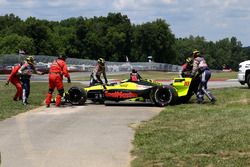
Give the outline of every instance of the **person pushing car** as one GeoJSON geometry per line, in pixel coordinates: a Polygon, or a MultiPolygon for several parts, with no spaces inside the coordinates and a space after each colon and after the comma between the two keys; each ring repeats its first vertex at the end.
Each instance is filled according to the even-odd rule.
{"type": "Polygon", "coordinates": [[[105,80],[106,85],[108,82],[106,75],[105,62],[106,61],[102,58],[99,58],[97,61],[97,64],[93,70],[90,76],[90,86],[96,85],[98,83],[103,84],[103,82],[101,78],[101,75],[102,73],[105,80]]]}
{"type": "Polygon", "coordinates": [[[67,67],[66,62],[65,63],[67,57],[65,55],[61,55],[55,60],[54,60],[50,68],[49,73],[49,89],[46,97],[45,104],[46,102],[46,107],[50,107],[52,96],[53,93],[55,88],[57,88],[58,92],[57,96],[56,97],[56,105],[58,108],[61,104],[61,98],[62,98],[64,93],[63,76],[67,78],[67,82],[70,83],[71,83],[70,75],[69,75],[67,67]]]}
{"type": "Polygon", "coordinates": [[[211,72],[207,64],[205,59],[200,53],[198,50],[194,50],[193,52],[193,56],[194,60],[193,63],[193,67],[192,71],[191,76],[195,77],[198,76],[200,77],[200,82],[197,93],[197,103],[202,103],[204,100],[204,93],[209,93],[211,102],[214,102],[215,100],[215,99],[210,92],[207,91],[207,84],[211,76],[211,72]]]}

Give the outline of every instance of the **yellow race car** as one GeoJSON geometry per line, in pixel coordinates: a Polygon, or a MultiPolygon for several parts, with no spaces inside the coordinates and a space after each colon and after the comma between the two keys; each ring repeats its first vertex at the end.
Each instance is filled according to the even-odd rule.
{"type": "Polygon", "coordinates": [[[125,80],[120,83],[118,83],[107,85],[97,85],[83,88],[77,87],[71,87],[65,94],[65,102],[68,102],[74,105],[81,105],[85,104],[86,100],[90,100],[94,102],[105,103],[112,101],[113,102],[129,101],[136,102],[150,103],[157,106],[165,106],[171,104],[176,104],[181,99],[186,102],[190,99],[193,93],[189,91],[190,84],[192,79],[190,78],[175,78],[173,84],[169,85],[164,85],[158,82],[151,80],[147,79],[143,79],[137,82],[133,82],[129,80],[125,80]]]}

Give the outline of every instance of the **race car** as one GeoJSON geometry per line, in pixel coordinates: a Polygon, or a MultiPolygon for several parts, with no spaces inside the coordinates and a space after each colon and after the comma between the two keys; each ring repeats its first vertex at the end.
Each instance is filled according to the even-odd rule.
{"type": "Polygon", "coordinates": [[[112,101],[113,102],[130,101],[139,102],[150,103],[157,106],[165,106],[171,104],[176,104],[178,101],[180,99],[187,101],[191,98],[192,94],[191,89],[189,89],[191,82],[192,78],[175,78],[173,84],[169,85],[164,85],[158,82],[151,80],[147,79],[143,79],[137,82],[133,82],[129,80],[125,80],[120,83],[116,83],[108,85],[97,85],[83,88],[75,87],[71,87],[65,95],[65,102],[68,102],[74,105],[83,105],[87,99],[95,102],[104,103],[112,101]]]}

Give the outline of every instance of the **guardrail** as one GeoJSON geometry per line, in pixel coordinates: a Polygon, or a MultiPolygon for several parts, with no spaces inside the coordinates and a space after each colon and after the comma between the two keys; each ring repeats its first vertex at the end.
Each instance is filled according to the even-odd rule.
{"type": "MultiPolygon", "coordinates": [[[[126,71],[130,71],[133,69],[144,71],[150,70],[161,71],[177,72],[182,68],[180,67],[182,66],[163,63],[147,62],[111,62],[107,61],[106,64],[107,71],[112,72],[126,71]]],[[[66,62],[67,62],[69,70],[70,71],[92,71],[97,62],[98,61],[86,59],[82,59],[68,58],[66,62]]],[[[1,55],[0,58],[0,73],[9,73],[14,65],[25,60],[25,56],[23,55],[1,55]]],[[[53,56],[35,55],[34,55],[36,62],[37,62],[36,67],[41,70],[48,70],[52,61],[58,57],[53,56]]]]}

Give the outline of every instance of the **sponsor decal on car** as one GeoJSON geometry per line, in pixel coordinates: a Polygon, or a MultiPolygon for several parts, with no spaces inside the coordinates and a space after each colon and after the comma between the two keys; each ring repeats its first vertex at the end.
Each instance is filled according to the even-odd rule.
{"type": "Polygon", "coordinates": [[[131,92],[123,92],[119,91],[111,92],[105,91],[105,97],[118,98],[125,98],[123,99],[130,98],[134,98],[138,96],[137,93],[131,92]]]}
{"type": "Polygon", "coordinates": [[[144,90],[145,89],[151,88],[152,86],[138,85],[136,85],[136,89],[144,90]]]}
{"type": "Polygon", "coordinates": [[[185,81],[184,84],[184,86],[190,86],[190,82],[189,81],[185,81]]]}

